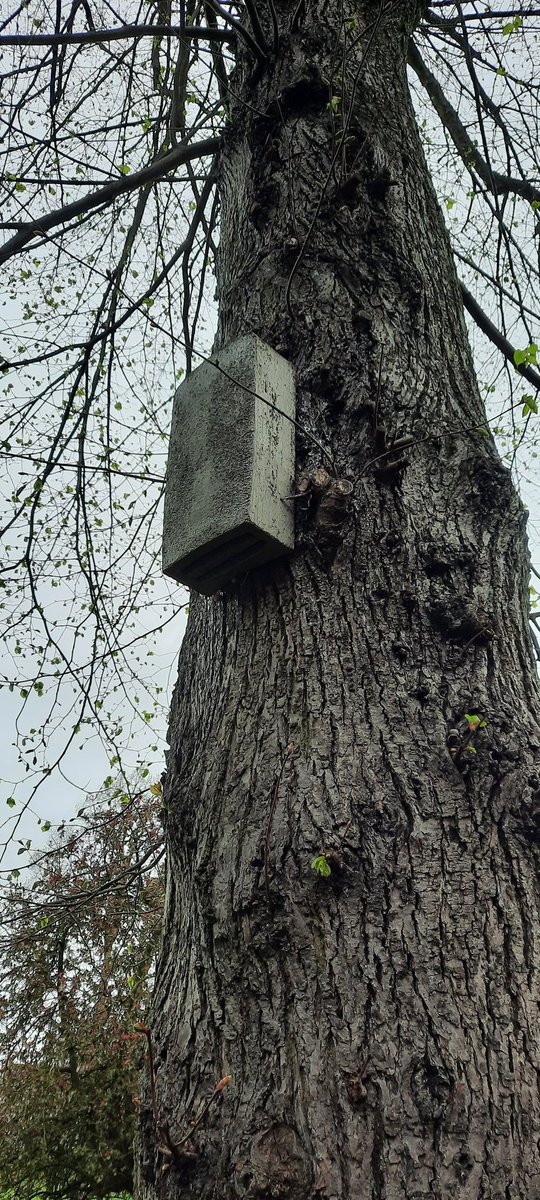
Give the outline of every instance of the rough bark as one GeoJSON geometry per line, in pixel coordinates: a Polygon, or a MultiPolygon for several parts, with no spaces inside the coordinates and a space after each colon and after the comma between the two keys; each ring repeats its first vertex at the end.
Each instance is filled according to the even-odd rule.
{"type": "Polygon", "coordinates": [[[391,6],[306,0],[304,7],[275,0],[283,36],[278,57],[262,69],[239,60],[222,167],[219,342],[255,331],[296,365],[299,403],[298,472],[304,478],[323,468],[332,478],[326,492],[310,486],[296,503],[298,546],[293,558],[247,576],[212,601],[193,599],[172,709],[166,793],[169,875],[163,950],[157,976],[154,1029],[159,1136],[148,1098],[143,1114],[140,1196],[155,1198],[394,1200],[540,1197],[538,866],[540,837],[539,702],[527,626],[528,590],[525,514],[485,428],[448,240],[424,160],[406,84],[407,43],[417,15],[413,0],[391,6]],[[232,1080],[173,1158],[158,1146],[183,1139],[221,1076],[232,1080]],[[324,854],[332,874],[322,877],[310,865],[324,854]],[[465,713],[487,722],[470,738],[465,713]],[[335,487],[334,479],[353,482],[351,501],[335,487]],[[287,33],[296,9],[298,29],[287,33]]]}

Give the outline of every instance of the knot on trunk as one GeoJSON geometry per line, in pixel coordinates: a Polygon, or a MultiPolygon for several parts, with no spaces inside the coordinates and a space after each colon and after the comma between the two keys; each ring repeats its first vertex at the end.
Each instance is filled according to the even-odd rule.
{"type": "Polygon", "coordinates": [[[235,1173],[235,1193],[242,1200],[254,1200],[258,1197],[270,1197],[274,1200],[309,1200],[313,1193],[313,1172],[311,1159],[302,1146],[294,1129],[283,1124],[274,1124],[271,1128],[255,1137],[252,1142],[248,1160],[238,1164],[235,1173]]]}
{"type": "Polygon", "coordinates": [[[453,1084],[451,1077],[443,1067],[426,1059],[414,1069],[412,1076],[412,1093],[420,1116],[424,1122],[437,1121],[443,1117],[452,1094],[453,1084]]]}

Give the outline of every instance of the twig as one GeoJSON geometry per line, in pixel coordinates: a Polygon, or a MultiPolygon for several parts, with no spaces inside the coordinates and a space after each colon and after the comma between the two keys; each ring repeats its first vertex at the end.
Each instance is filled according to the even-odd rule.
{"type": "Polygon", "coordinates": [[[245,0],[246,7],[251,23],[256,41],[263,54],[266,55],[268,48],[264,33],[258,16],[256,4],[253,0],[245,0]]]}
{"type": "Polygon", "coordinates": [[[147,166],[129,176],[121,176],[103,187],[66,206],[48,213],[23,225],[15,236],[5,243],[0,252],[0,263],[6,261],[14,254],[23,249],[29,240],[36,235],[42,235],[59,224],[63,225],[92,209],[111,203],[114,199],[148,184],[160,182],[161,178],[180,165],[197,158],[213,155],[220,149],[221,141],[219,137],[212,137],[197,143],[178,146],[168,153],[156,158],[147,166]]]}
{"type": "MultiPolygon", "coordinates": [[[[170,1135],[167,1123],[162,1121],[159,1115],[157,1100],[156,1083],[156,1078],[151,1031],[148,1026],[141,1023],[135,1023],[134,1030],[146,1038],[148,1049],[150,1072],[150,1079],[152,1110],[158,1143],[158,1149],[165,1159],[173,1160],[179,1165],[186,1157],[186,1153],[180,1154],[180,1150],[191,1137],[196,1128],[200,1125],[213,1103],[231,1081],[231,1075],[227,1075],[220,1079],[209,1098],[205,1103],[185,1134],[177,1141],[173,1141],[170,1135]]],[[[166,1170],[170,1164],[168,1161],[162,1170],[166,1170]]]]}
{"type": "MultiPolygon", "coordinates": [[[[336,147],[332,155],[329,168],[325,177],[323,183],[313,216],[297,256],[293,264],[287,281],[285,297],[286,306],[290,316],[294,321],[294,314],[291,303],[291,286],[297,270],[303,259],[314,228],[316,223],[338,158],[341,151],[341,146],[347,134],[352,117],[353,101],[356,86],[376,35],[383,15],[383,4],[381,3],[357,68],[353,85],[349,110],[347,117],[343,125],[341,141],[336,147]]],[[[303,2],[301,1],[293,17],[294,22],[303,2]]]]}
{"type": "Polygon", "coordinates": [[[462,739],[462,740],[455,750],[451,750],[451,754],[454,762],[458,767],[466,750],[470,747],[474,748],[474,743],[482,726],[481,721],[473,728],[469,728],[466,737],[462,739]]]}
{"type": "Polygon", "coordinates": [[[159,1128],[159,1121],[157,1104],[156,1081],[152,1039],[151,1032],[148,1026],[141,1023],[135,1023],[134,1028],[135,1032],[139,1033],[145,1037],[147,1042],[150,1068],[150,1080],[152,1108],[156,1130],[159,1128]]]}
{"type": "Polygon", "coordinates": [[[380,404],[382,369],[384,347],[382,345],[381,348],[378,372],[377,389],[373,421],[374,431],[376,431],[378,426],[378,419],[380,404]]]}
{"type": "Polygon", "coordinates": [[[192,1135],[194,1131],[200,1124],[206,1115],[213,1101],[220,1095],[231,1080],[231,1075],[226,1075],[219,1081],[211,1095],[202,1108],[200,1112],[191,1125],[187,1133],[178,1141],[171,1143],[171,1148],[178,1150],[192,1135]]]}
{"type": "Polygon", "coordinates": [[[273,33],[273,46],[274,54],[277,55],[279,48],[279,28],[277,15],[274,3],[274,0],[268,0],[272,23],[273,33]]]}
{"type": "Polygon", "coordinates": [[[259,62],[264,61],[266,57],[263,49],[242,23],[230,13],[225,13],[220,5],[219,0],[205,0],[206,4],[233,29],[237,32],[238,36],[242,38],[245,43],[259,62]]]}

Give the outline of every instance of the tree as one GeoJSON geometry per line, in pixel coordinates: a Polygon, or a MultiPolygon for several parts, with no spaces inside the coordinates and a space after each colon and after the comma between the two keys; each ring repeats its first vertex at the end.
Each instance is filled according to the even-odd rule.
{"type": "MultiPolygon", "coordinates": [[[[524,511],[489,433],[466,335],[462,303],[529,389],[509,396],[528,427],[536,407],[536,355],[531,248],[540,197],[532,166],[534,82],[529,82],[525,50],[514,67],[504,49],[536,10],[351,0],[221,4],[188,5],[188,25],[154,27],[154,59],[169,140],[150,168],[165,175],[172,136],[180,128],[175,163],[187,161],[186,78],[202,78],[198,45],[209,44],[220,105],[219,171],[220,229],[216,269],[220,306],[216,346],[248,331],[256,333],[294,364],[297,387],[297,547],[290,559],[242,578],[211,602],[193,597],[172,711],[164,810],[169,859],[167,904],[152,1023],[153,1064],[142,1114],[140,1197],[382,1197],[533,1197],[540,1188],[537,1020],[538,688],[528,626],[528,569],[524,511]],[[428,170],[406,80],[408,59],[470,181],[470,212],[461,253],[505,304],[503,321],[458,284],[450,243],[428,170]],[[336,479],[352,484],[349,508],[335,504],[336,479]],[[171,49],[178,34],[193,48],[189,61],[171,49]]],[[[84,34],[60,30],[46,45],[99,43],[100,32],[89,25],[84,34]]],[[[115,178],[113,197],[150,182],[148,174],[124,185],[115,178]]],[[[184,301],[184,336],[190,357],[193,339],[184,301]]],[[[44,220],[26,224],[28,237],[38,238],[44,220]]],[[[454,177],[443,193],[451,220],[454,177]]]]}
{"type": "Polygon", "coordinates": [[[76,823],[72,823],[35,865],[31,887],[14,878],[3,902],[3,962],[0,979],[1,1059],[0,1097],[4,1116],[0,1138],[0,1187],[2,1195],[49,1200],[94,1200],[132,1189],[133,1142],[143,1047],[137,1027],[146,1015],[162,907],[162,883],[157,869],[162,853],[156,798],[141,793],[137,801],[125,807],[119,817],[108,803],[99,803],[76,823]]]}
{"type": "Polygon", "coordinates": [[[528,631],[528,578],[524,512],[485,426],[447,235],[427,169],[405,79],[410,38],[423,12],[417,4],[275,2],[281,41],[273,58],[269,5],[265,10],[266,57],[257,65],[239,43],[221,170],[218,345],[251,330],[286,356],[295,366],[299,402],[298,471],[321,469],[355,484],[349,513],[312,495],[298,505],[298,550],[291,560],[241,580],[213,603],[193,601],[172,711],[166,797],[171,880],[155,1000],[158,1092],[170,1132],[172,1160],[160,1151],[146,1110],[142,1196],[329,1198],[534,1195],[540,1187],[536,1019],[538,979],[537,916],[538,690],[528,631]],[[217,1078],[231,1073],[232,1086],[194,1135],[189,1159],[173,1144],[217,1078]],[[310,869],[321,858],[332,868],[330,876],[310,869]]]}

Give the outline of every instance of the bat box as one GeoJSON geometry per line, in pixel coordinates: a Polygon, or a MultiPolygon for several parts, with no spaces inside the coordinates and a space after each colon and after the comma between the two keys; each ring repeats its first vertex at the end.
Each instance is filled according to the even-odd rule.
{"type": "Polygon", "coordinates": [[[207,596],[221,590],[234,578],[289,551],[294,547],[294,516],[293,507],[295,388],[292,365],[253,334],[231,343],[196,368],[180,385],[174,399],[165,491],[163,545],[163,571],[174,579],[207,596]]]}

